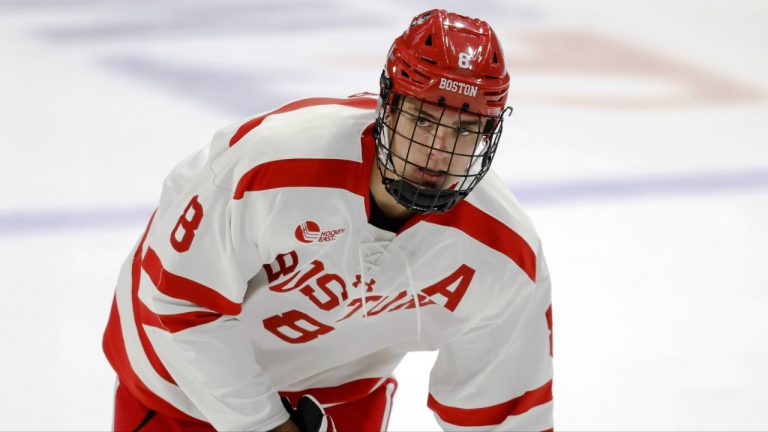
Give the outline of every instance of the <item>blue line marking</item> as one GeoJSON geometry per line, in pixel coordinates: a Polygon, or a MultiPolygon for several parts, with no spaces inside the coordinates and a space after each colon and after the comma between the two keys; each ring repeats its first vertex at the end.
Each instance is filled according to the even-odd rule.
{"type": "Polygon", "coordinates": [[[588,201],[610,201],[642,197],[651,197],[678,196],[698,194],[734,193],[742,191],[768,188],[768,167],[741,171],[682,174],[659,174],[649,177],[579,180],[531,184],[509,184],[510,188],[524,205],[565,204],[569,202],[588,201]]]}
{"type": "Polygon", "coordinates": [[[80,231],[86,231],[121,228],[133,228],[146,223],[154,210],[153,206],[140,206],[130,207],[99,207],[72,209],[55,209],[31,211],[15,211],[0,213],[0,237],[15,237],[46,233],[80,231]]]}
{"type": "MultiPolygon", "coordinates": [[[[686,196],[700,194],[725,194],[768,189],[768,168],[735,172],[657,175],[653,177],[644,177],[617,179],[580,180],[530,184],[511,184],[510,188],[525,207],[549,206],[585,202],[614,202],[642,197],[658,198],[672,196],[686,196]]],[[[154,210],[154,205],[142,204],[129,207],[97,207],[73,209],[58,209],[30,211],[8,211],[0,214],[0,237],[22,237],[49,233],[139,228],[145,225],[154,210]]]]}

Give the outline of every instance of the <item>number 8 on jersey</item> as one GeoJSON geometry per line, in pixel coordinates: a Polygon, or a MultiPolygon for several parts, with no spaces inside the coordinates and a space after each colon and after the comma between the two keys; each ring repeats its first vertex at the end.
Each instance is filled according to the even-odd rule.
{"type": "Polygon", "coordinates": [[[198,196],[196,194],[191,200],[180,217],[171,233],[170,240],[171,244],[176,251],[181,253],[185,252],[189,249],[194,238],[196,229],[199,227],[203,216],[203,209],[198,200],[198,196]]]}

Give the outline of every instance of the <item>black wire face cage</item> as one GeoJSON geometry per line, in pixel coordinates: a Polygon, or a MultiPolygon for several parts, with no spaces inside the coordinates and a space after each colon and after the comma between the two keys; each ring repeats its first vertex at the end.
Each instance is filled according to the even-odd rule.
{"type": "Polygon", "coordinates": [[[511,113],[512,109],[508,107],[498,116],[492,117],[471,113],[466,109],[447,107],[441,99],[435,104],[420,99],[395,93],[391,94],[383,86],[374,131],[377,153],[377,165],[382,177],[385,188],[394,199],[409,210],[418,213],[439,213],[447,211],[469,194],[489,170],[502,132],[503,118],[511,113]]]}

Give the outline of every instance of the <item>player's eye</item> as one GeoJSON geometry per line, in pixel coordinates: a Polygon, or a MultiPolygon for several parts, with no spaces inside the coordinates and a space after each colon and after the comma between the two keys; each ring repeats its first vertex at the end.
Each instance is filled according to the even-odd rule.
{"type": "Polygon", "coordinates": [[[424,117],[418,117],[415,122],[417,126],[421,127],[425,127],[429,126],[432,122],[428,119],[424,117]]]}
{"type": "Polygon", "coordinates": [[[466,137],[464,136],[469,136],[474,133],[473,132],[473,131],[464,127],[461,127],[457,128],[457,130],[458,135],[461,136],[466,137]]]}

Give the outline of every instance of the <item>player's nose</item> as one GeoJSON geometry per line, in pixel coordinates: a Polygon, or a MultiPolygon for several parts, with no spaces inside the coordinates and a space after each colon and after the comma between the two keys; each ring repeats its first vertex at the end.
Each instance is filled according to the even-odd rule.
{"type": "Polygon", "coordinates": [[[439,156],[446,155],[453,143],[453,140],[450,133],[450,128],[442,126],[440,126],[435,133],[433,148],[437,149],[442,151],[436,152],[439,156]]]}
{"type": "Polygon", "coordinates": [[[451,154],[450,151],[454,142],[446,129],[441,127],[436,133],[433,143],[432,148],[429,153],[427,167],[436,171],[441,171],[446,170],[451,158],[451,154]]]}

